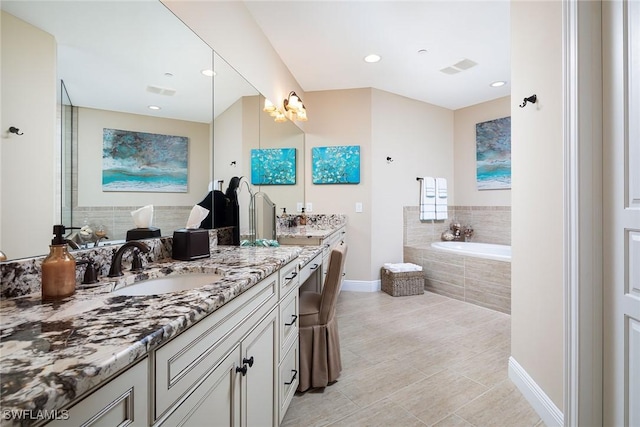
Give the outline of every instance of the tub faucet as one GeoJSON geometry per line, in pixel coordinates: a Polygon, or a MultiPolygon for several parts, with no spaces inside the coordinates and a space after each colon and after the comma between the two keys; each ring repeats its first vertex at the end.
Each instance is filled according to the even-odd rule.
{"type": "MultiPolygon", "coordinates": [[[[123,275],[122,270],[122,258],[124,254],[128,249],[135,248],[139,249],[142,253],[148,253],[150,250],[149,246],[142,242],[138,241],[129,241],[120,247],[115,253],[112,260],[108,277],[117,277],[123,275]]],[[[137,262],[134,258],[134,264],[139,268],[141,264],[139,264],[139,257],[137,262]]],[[[135,257],[138,257],[136,254],[135,257]]]]}

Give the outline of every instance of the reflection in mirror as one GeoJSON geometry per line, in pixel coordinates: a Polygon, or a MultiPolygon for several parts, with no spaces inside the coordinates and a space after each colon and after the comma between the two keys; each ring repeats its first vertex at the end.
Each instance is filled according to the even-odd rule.
{"type": "MultiPolygon", "coordinates": [[[[46,231],[56,222],[73,220],[66,225],[80,226],[86,220],[93,225],[104,224],[110,239],[123,239],[127,230],[134,227],[130,212],[139,207],[150,204],[155,206],[154,224],[166,235],[185,225],[191,208],[206,195],[208,184],[212,178],[212,79],[202,74],[201,70],[212,69],[212,50],[158,1],[129,2],[84,2],[52,1],[32,2],[4,0],[0,4],[3,11],[3,59],[2,88],[16,85],[8,79],[27,70],[15,70],[5,74],[5,41],[12,38],[5,28],[5,17],[19,21],[29,37],[21,37],[20,57],[42,57],[44,52],[51,56],[51,63],[47,65],[58,78],[58,83],[37,77],[37,85],[21,88],[23,98],[29,90],[38,91],[27,95],[35,97],[31,107],[16,123],[27,122],[49,132],[52,140],[57,131],[55,125],[48,126],[35,114],[38,94],[50,90],[44,87],[49,83],[54,94],[62,79],[77,111],[73,116],[77,135],[74,139],[73,156],[77,161],[73,166],[73,190],[69,195],[58,182],[55,198],[55,212],[48,212],[44,207],[36,221],[44,222],[46,231]],[[188,186],[186,192],[171,192],[103,191],[102,183],[103,132],[104,128],[188,137],[188,186]],[[30,43],[42,34],[53,41],[34,46],[30,43]],[[62,205],[72,203],[69,213],[61,214],[62,205]],[[160,106],[160,110],[149,110],[150,105],[160,106]]],[[[15,251],[10,248],[11,239],[2,238],[2,250],[12,257],[32,256],[45,253],[51,235],[40,232],[32,245],[15,251]]],[[[53,188],[54,177],[35,174],[31,177],[42,188],[53,188]]],[[[68,151],[58,157],[55,176],[63,172],[68,177],[70,168],[62,165],[62,158],[68,163],[68,151]]],[[[35,223],[21,223],[19,215],[12,214],[12,228],[27,230],[35,223]]],[[[3,95],[3,119],[19,100],[8,99],[3,95]]],[[[18,182],[21,176],[11,176],[3,167],[2,182],[18,182]]],[[[11,61],[12,66],[30,66],[29,61],[11,61]]],[[[56,106],[51,103],[49,114],[54,117],[56,106]]],[[[2,208],[3,221],[7,218],[4,202],[2,208]]],[[[62,112],[58,112],[59,120],[63,119],[62,112]]]]}
{"type": "Polygon", "coordinates": [[[250,219],[252,226],[252,233],[250,241],[254,242],[262,239],[271,240],[277,240],[276,231],[276,206],[270,199],[268,195],[263,192],[258,192],[252,197],[250,207],[250,219]]]}
{"type": "Polygon", "coordinates": [[[62,224],[73,224],[72,214],[73,198],[72,182],[73,170],[73,151],[72,149],[74,137],[76,134],[74,117],[77,111],[74,107],[62,79],[60,82],[60,107],[59,105],[61,132],[60,130],[61,146],[61,170],[60,174],[61,178],[61,187],[60,202],[61,220],[62,224]]]}

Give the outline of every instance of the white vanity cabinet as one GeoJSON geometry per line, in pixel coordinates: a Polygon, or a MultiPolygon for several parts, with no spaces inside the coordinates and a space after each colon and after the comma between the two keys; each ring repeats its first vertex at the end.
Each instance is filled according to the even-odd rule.
{"type": "Polygon", "coordinates": [[[327,273],[328,265],[331,251],[339,245],[345,244],[346,234],[346,227],[343,226],[323,240],[322,244],[323,246],[323,277],[322,281],[324,282],[324,278],[327,273]]]}
{"type": "Polygon", "coordinates": [[[275,273],[216,311],[155,351],[153,374],[153,409],[155,425],[192,425],[251,426],[257,420],[262,424],[276,425],[277,405],[275,389],[276,379],[277,321],[277,295],[279,283],[278,273],[275,273]]]}
{"type": "Polygon", "coordinates": [[[145,358],[134,365],[67,409],[66,414],[63,410],[58,412],[58,418],[47,425],[58,427],[78,426],[107,427],[126,425],[131,426],[148,426],[148,388],[147,384],[148,366],[148,359],[145,358]]]}

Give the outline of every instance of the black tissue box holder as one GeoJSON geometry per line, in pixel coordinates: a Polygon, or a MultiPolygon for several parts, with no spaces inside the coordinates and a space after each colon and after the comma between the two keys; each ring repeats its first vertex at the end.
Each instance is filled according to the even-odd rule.
{"type": "Polygon", "coordinates": [[[209,238],[209,230],[205,229],[180,229],[175,231],[173,235],[172,254],[172,259],[187,261],[210,257],[209,238]]]}
{"type": "Polygon", "coordinates": [[[157,238],[161,237],[161,230],[156,227],[150,227],[148,228],[137,228],[128,230],[126,236],[126,241],[147,239],[152,238],[157,238]]]}

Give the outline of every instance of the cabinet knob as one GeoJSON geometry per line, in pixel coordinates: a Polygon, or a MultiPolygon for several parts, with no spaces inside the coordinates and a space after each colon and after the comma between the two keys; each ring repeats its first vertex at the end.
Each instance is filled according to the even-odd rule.
{"type": "Polygon", "coordinates": [[[243,358],[243,364],[248,364],[249,367],[252,367],[254,362],[254,358],[252,355],[249,359],[245,358],[243,358]]]}
{"type": "Polygon", "coordinates": [[[248,369],[246,364],[245,364],[241,367],[236,367],[236,373],[240,372],[243,375],[241,376],[246,376],[247,371],[248,369]]]}
{"type": "Polygon", "coordinates": [[[292,314],[292,319],[291,323],[285,323],[285,326],[291,326],[295,324],[297,320],[298,316],[294,314],[293,316],[292,314]]]}

